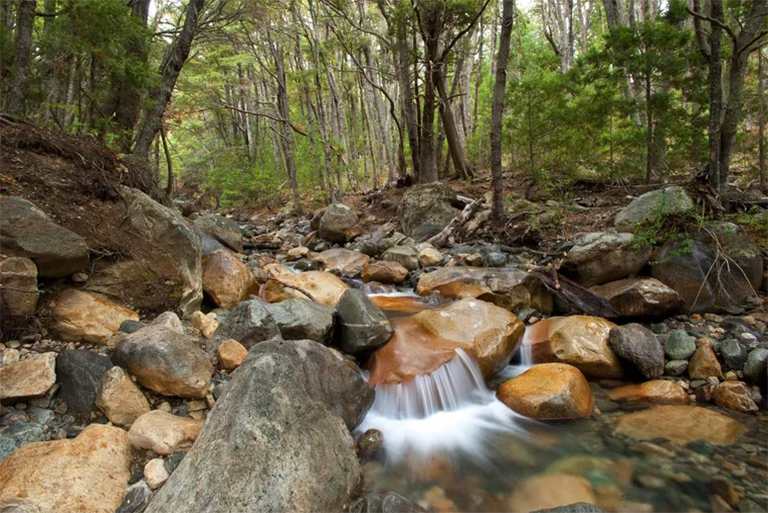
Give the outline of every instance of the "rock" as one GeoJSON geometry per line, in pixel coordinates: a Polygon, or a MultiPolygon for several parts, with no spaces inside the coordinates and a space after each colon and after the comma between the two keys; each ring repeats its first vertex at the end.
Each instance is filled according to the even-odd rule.
{"type": "Polygon", "coordinates": [[[331,273],[320,271],[308,271],[297,274],[283,275],[268,281],[262,290],[262,297],[270,303],[274,303],[293,298],[302,298],[311,300],[327,306],[336,306],[341,296],[348,287],[343,281],[331,273]]]}
{"type": "Polygon", "coordinates": [[[373,493],[367,494],[363,497],[352,503],[349,508],[349,513],[417,513],[425,510],[417,506],[407,499],[393,492],[388,492],[382,495],[373,493]]]}
{"type": "Polygon", "coordinates": [[[682,299],[676,291],[659,281],[652,278],[630,278],[592,287],[591,291],[607,299],[616,310],[621,317],[668,317],[678,312],[683,304],[682,299]]]}
{"type": "Polygon", "coordinates": [[[373,264],[367,265],[362,269],[361,276],[364,282],[369,282],[374,281],[386,284],[398,284],[403,282],[408,276],[408,270],[399,263],[392,261],[380,261],[373,264]]]}
{"type": "Polygon", "coordinates": [[[762,348],[756,348],[749,352],[743,371],[746,380],[756,383],[762,383],[766,376],[766,370],[768,367],[768,349],[762,348]]]}
{"type": "Polygon", "coordinates": [[[618,387],[609,391],[608,394],[609,399],[619,402],[626,402],[644,404],[689,404],[691,400],[686,391],[678,384],[672,381],[662,380],[653,380],[638,384],[634,384],[618,387]]]}
{"type": "Polygon", "coordinates": [[[365,293],[359,290],[349,289],[342,296],[337,307],[339,338],[338,343],[342,351],[356,356],[360,356],[372,352],[390,340],[393,334],[393,329],[391,323],[381,309],[374,304],[365,293]]]}
{"type": "Polygon", "coordinates": [[[112,365],[108,357],[85,350],[66,350],[58,354],[56,361],[56,374],[59,385],[59,397],[65,401],[68,407],[68,411],[86,422],[90,420],[90,414],[95,403],[99,386],[103,376],[111,369],[112,365]]]}
{"type": "Polygon", "coordinates": [[[110,338],[118,331],[121,324],[127,320],[139,321],[138,313],[114,303],[100,295],[75,289],[66,289],[57,296],[53,303],[53,315],[55,319],[55,329],[62,340],[78,341],[82,340],[102,345],[106,345],[110,338]]]}
{"type": "Polygon", "coordinates": [[[197,512],[230,513],[235,504],[238,511],[260,512],[265,511],[339,511],[348,503],[362,477],[349,432],[364,416],[373,399],[373,389],[331,350],[312,341],[270,341],[257,344],[234,376],[227,392],[215,405],[192,451],[186,456],[148,508],[147,513],[197,512]],[[233,465],[232,454],[238,454],[237,461],[233,465]]]}
{"type": "Polygon", "coordinates": [[[279,328],[265,302],[257,297],[238,304],[229,314],[226,319],[215,332],[213,340],[217,343],[227,339],[233,339],[238,341],[248,349],[258,343],[270,339],[279,334],[279,328]]]}
{"type": "Polygon", "coordinates": [[[695,312],[726,311],[739,306],[747,299],[755,296],[755,291],[760,290],[763,277],[761,252],[754,241],[746,232],[731,223],[719,223],[691,236],[687,241],[671,240],[666,243],[654,254],[653,259],[658,262],[651,270],[652,276],[677,291],[683,299],[685,310],[695,312]],[[727,260],[730,265],[720,265],[727,260]]]}
{"type": "Polygon", "coordinates": [[[577,367],[586,377],[601,378],[622,378],[624,374],[620,359],[608,344],[609,333],[616,326],[609,321],[596,317],[575,315],[566,317],[552,317],[534,324],[528,331],[527,343],[531,344],[533,359],[535,363],[550,362],[566,363],[577,367]]]}
{"type": "Polygon", "coordinates": [[[52,387],[56,381],[55,363],[57,354],[53,351],[42,354],[31,356],[23,360],[0,367],[0,402],[12,402],[27,398],[40,396],[45,394],[52,387]]]}
{"type": "Polygon", "coordinates": [[[36,442],[44,440],[45,436],[42,425],[36,423],[23,422],[0,428],[0,462],[12,453],[29,443],[36,442]]]}
{"type": "Polygon", "coordinates": [[[277,324],[283,338],[287,340],[302,340],[306,339],[321,342],[325,341],[329,338],[334,321],[335,309],[303,298],[294,298],[276,303],[265,305],[277,324]]]}
{"type": "Polygon", "coordinates": [[[723,379],[723,373],[719,362],[710,345],[701,345],[691,357],[688,368],[688,374],[691,379],[701,379],[705,380],[711,377],[715,377],[721,380],[723,379]]]}
{"type": "Polygon", "coordinates": [[[128,437],[132,446],[138,449],[150,449],[160,455],[167,455],[179,450],[187,450],[191,447],[198,435],[203,425],[202,421],[173,415],[159,410],[153,410],[139,417],[132,425],[128,433],[128,437]]]}
{"type": "Polygon", "coordinates": [[[383,435],[380,430],[372,429],[368,429],[360,438],[357,442],[358,451],[358,455],[362,458],[368,457],[379,450],[383,443],[383,435]]]}
{"type": "Polygon", "coordinates": [[[623,326],[617,326],[609,331],[608,343],[610,347],[618,356],[631,364],[635,368],[647,379],[653,379],[661,376],[664,372],[664,351],[660,342],[654,333],[640,324],[630,324],[623,326]]]}
{"type": "Polygon", "coordinates": [[[303,259],[296,261],[293,266],[295,270],[302,272],[307,271],[318,271],[322,270],[322,266],[320,262],[304,258],[303,259]]]}
{"type": "Polygon", "coordinates": [[[592,487],[588,481],[582,477],[560,474],[551,474],[524,479],[522,483],[517,486],[507,502],[508,511],[519,513],[526,513],[549,508],[555,508],[576,503],[584,503],[595,504],[597,500],[592,487]]]}
{"type": "Polygon", "coordinates": [[[385,261],[396,262],[409,271],[419,269],[418,254],[414,248],[409,246],[395,246],[388,249],[382,254],[381,258],[385,261]]]}
{"type": "Polygon", "coordinates": [[[750,390],[745,383],[738,381],[727,381],[717,385],[714,389],[713,394],[713,398],[716,404],[721,407],[744,413],[749,413],[757,411],[758,407],[755,403],[750,394],[750,390]]]}
{"type": "Polygon", "coordinates": [[[702,440],[718,445],[730,445],[742,434],[747,430],[744,425],[728,416],[703,407],[686,405],[666,405],[624,415],[616,420],[615,433],[641,440],[652,440],[656,438],[663,438],[679,444],[686,444],[693,441],[702,440]]]}
{"type": "Polygon", "coordinates": [[[76,512],[113,513],[120,504],[130,478],[131,448],[126,431],[115,427],[94,424],[87,426],[75,439],[31,443],[16,451],[0,463],[0,504],[21,498],[33,504],[45,512],[76,512]]]}
{"type": "Polygon", "coordinates": [[[424,247],[418,254],[418,262],[421,267],[430,267],[438,265],[442,262],[443,256],[441,252],[436,249],[432,247],[424,247]]]}
{"type": "Polygon", "coordinates": [[[122,368],[115,366],[105,373],[100,382],[95,402],[96,406],[104,413],[111,422],[122,427],[129,428],[137,418],[150,411],[150,407],[146,398],[139,388],[122,368]]]}
{"type": "Polygon", "coordinates": [[[148,486],[152,489],[156,489],[163,485],[167,481],[170,476],[169,472],[166,469],[164,462],[161,458],[154,458],[148,462],[144,467],[143,474],[148,486]]]}
{"type": "Polygon", "coordinates": [[[237,368],[246,358],[248,351],[244,346],[237,341],[232,339],[226,339],[218,346],[218,360],[222,369],[226,371],[231,371],[237,368]]]}
{"type": "Polygon", "coordinates": [[[141,481],[130,486],[127,490],[119,507],[115,513],[142,513],[152,499],[152,492],[146,482],[141,481]]]}
{"type": "Polygon", "coordinates": [[[346,205],[339,203],[334,203],[325,209],[319,222],[318,231],[318,235],[322,238],[333,243],[340,242],[346,242],[348,239],[347,232],[358,222],[358,215],[354,210],[346,205]]]}
{"type": "Polygon", "coordinates": [[[220,324],[216,318],[216,314],[212,312],[205,314],[199,311],[193,313],[190,319],[190,324],[192,328],[199,330],[204,337],[210,340],[214,335],[220,324]]]}
{"type": "Polygon", "coordinates": [[[309,255],[310,251],[306,246],[300,246],[289,249],[286,254],[289,261],[294,261],[306,258],[309,255]]]}
{"type": "Polygon", "coordinates": [[[664,344],[664,350],[667,357],[671,360],[686,360],[690,358],[696,350],[695,338],[690,336],[683,330],[673,330],[668,336],[664,344]]]}
{"type": "Polygon", "coordinates": [[[692,213],[694,209],[694,203],[681,186],[670,186],[664,188],[648,192],[636,198],[626,207],[616,215],[614,222],[616,229],[622,232],[630,232],[639,227],[652,224],[663,218],[683,217],[692,213]]]}
{"type": "Polygon", "coordinates": [[[432,272],[421,275],[415,291],[420,295],[429,295],[435,292],[446,298],[455,299],[476,298],[503,304],[499,305],[514,311],[524,307],[531,307],[541,312],[551,312],[553,305],[552,296],[543,286],[538,278],[526,272],[515,269],[494,269],[471,267],[444,267],[432,272]]]}
{"type": "Polygon", "coordinates": [[[37,268],[32,260],[24,257],[7,257],[0,255],[0,313],[4,317],[19,319],[33,315],[37,307],[39,296],[37,284],[37,268]]]}
{"type": "Polygon", "coordinates": [[[568,274],[572,275],[577,282],[583,286],[588,287],[618,280],[636,274],[644,267],[652,253],[650,245],[643,247],[636,242],[634,235],[625,233],[605,232],[594,232],[583,235],[576,240],[573,247],[568,253],[563,265],[563,270],[568,274]]]}
{"type": "Polygon", "coordinates": [[[23,198],[15,196],[2,196],[0,200],[0,210],[3,214],[3,222],[0,228],[0,245],[3,253],[10,256],[28,258],[34,262],[41,277],[52,278],[64,277],[85,269],[88,262],[88,247],[84,239],[75,233],[53,222],[48,215],[31,202],[23,198]]]}
{"type": "Polygon", "coordinates": [[[353,251],[346,249],[336,248],[324,251],[314,256],[313,259],[321,263],[324,270],[341,276],[353,278],[359,275],[364,267],[370,262],[370,257],[367,255],[358,251],[353,251]]]}
{"type": "Polygon", "coordinates": [[[164,395],[188,398],[203,398],[208,391],[214,369],[206,353],[200,348],[196,339],[163,326],[155,326],[149,325],[132,334],[121,336],[111,355],[113,363],[127,369],[132,375],[136,376],[141,385],[164,395]]]}
{"type": "Polygon", "coordinates": [[[720,347],[720,354],[727,369],[740,370],[745,363],[748,355],[747,350],[737,341],[733,339],[730,339],[723,342],[720,347]]]}
{"type": "Polygon", "coordinates": [[[213,301],[217,305],[223,308],[234,308],[237,304],[246,299],[251,295],[258,293],[259,286],[252,272],[230,250],[222,249],[205,255],[202,260],[203,278],[203,290],[213,301]]]}
{"type": "Polygon", "coordinates": [[[238,224],[232,220],[217,214],[207,214],[197,217],[194,221],[194,226],[202,232],[209,235],[232,250],[239,253],[243,253],[243,241],[242,232],[238,224]]]}
{"type": "Polygon", "coordinates": [[[435,235],[448,225],[453,218],[460,214],[460,210],[453,205],[456,201],[456,195],[447,184],[436,182],[425,184],[418,184],[410,187],[403,197],[398,208],[399,223],[404,233],[418,241],[423,241],[435,235]]]}
{"type": "Polygon", "coordinates": [[[201,253],[203,256],[218,250],[226,249],[228,248],[218,241],[218,240],[206,233],[201,233],[201,253]]]}
{"type": "Polygon", "coordinates": [[[521,415],[538,420],[566,420],[587,418],[591,416],[594,405],[594,398],[586,379],[578,369],[570,365],[555,363],[546,363],[533,366],[522,374],[501,384],[497,391],[497,397],[510,408],[521,415]]]}
{"type": "Polygon", "coordinates": [[[127,320],[122,322],[120,326],[118,331],[123,333],[127,333],[129,334],[139,330],[144,325],[139,321],[127,320]]]}
{"type": "Polygon", "coordinates": [[[670,376],[681,376],[688,368],[688,360],[671,360],[666,363],[665,368],[665,373],[670,376]]]}
{"type": "MultiPolygon", "coordinates": [[[[592,504],[584,502],[580,502],[563,506],[547,509],[538,510],[531,513],[606,513],[606,510],[592,504]]],[[[640,509],[634,509],[634,502],[630,509],[625,509],[621,511],[635,511],[636,513],[640,513],[640,509]]],[[[651,508],[648,513],[652,513],[653,509],[651,508]]]]}

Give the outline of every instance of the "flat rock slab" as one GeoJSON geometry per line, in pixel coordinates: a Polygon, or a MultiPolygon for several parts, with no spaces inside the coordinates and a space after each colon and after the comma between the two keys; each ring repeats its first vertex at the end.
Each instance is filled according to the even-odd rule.
{"type": "Polygon", "coordinates": [[[692,441],[704,440],[717,445],[730,445],[748,429],[742,423],[728,416],[713,410],[696,406],[684,406],[671,405],[658,407],[625,415],[617,419],[614,432],[622,435],[641,440],[648,440],[658,438],[664,438],[680,444],[685,444],[692,441]]]}
{"type": "Polygon", "coordinates": [[[49,352],[38,355],[7,365],[0,367],[0,400],[5,402],[43,395],[56,383],[56,374],[55,369],[57,356],[55,352],[49,352]]]}

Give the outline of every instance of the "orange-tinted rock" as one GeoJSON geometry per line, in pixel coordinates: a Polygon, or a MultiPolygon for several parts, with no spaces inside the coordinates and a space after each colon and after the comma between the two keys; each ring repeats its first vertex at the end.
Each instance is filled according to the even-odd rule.
{"type": "Polygon", "coordinates": [[[398,284],[403,282],[408,275],[408,270],[399,263],[392,261],[380,261],[373,264],[367,265],[362,269],[361,276],[364,282],[369,282],[374,281],[386,284],[398,284]]]}
{"type": "Polygon", "coordinates": [[[291,298],[306,298],[328,306],[335,306],[348,286],[340,279],[331,273],[320,271],[308,271],[297,274],[290,274],[275,276],[265,284],[261,291],[261,297],[271,303],[279,302],[291,298]]]}
{"type": "Polygon", "coordinates": [[[747,430],[746,426],[731,417],[710,409],[697,406],[685,405],[665,405],[625,415],[616,420],[615,433],[642,440],[651,440],[657,438],[664,438],[680,444],[685,444],[692,441],[703,440],[719,445],[730,445],[742,434],[747,430]]]}
{"type": "Polygon", "coordinates": [[[629,278],[591,287],[591,291],[607,299],[622,317],[659,317],[672,315],[682,307],[683,301],[679,294],[673,289],[653,278],[629,278]]]}
{"type": "Polygon", "coordinates": [[[249,351],[244,346],[234,339],[226,339],[218,346],[218,358],[221,368],[228,371],[236,369],[245,359],[249,351]]]}
{"type": "Polygon", "coordinates": [[[313,259],[321,263],[324,270],[348,277],[353,277],[359,274],[362,270],[370,261],[370,257],[362,252],[339,248],[334,248],[322,252],[314,256],[313,259]]]}
{"type": "Polygon", "coordinates": [[[72,289],[68,289],[61,292],[56,298],[53,304],[53,314],[56,320],[55,328],[62,340],[82,340],[102,345],[106,345],[111,336],[117,332],[122,322],[126,320],[139,321],[138,313],[119,305],[98,294],[72,289]]]}
{"type": "Polygon", "coordinates": [[[241,301],[258,292],[258,285],[252,272],[239,260],[235,254],[226,249],[220,249],[204,256],[202,261],[203,273],[203,289],[217,305],[223,308],[233,308],[241,301]]]}
{"type": "Polygon", "coordinates": [[[522,374],[503,383],[497,390],[497,398],[520,415],[540,420],[562,420],[587,418],[591,415],[594,404],[594,398],[588,383],[581,372],[573,366],[559,363],[547,363],[534,366],[522,374]]]}
{"type": "Polygon", "coordinates": [[[517,513],[524,513],[560,507],[577,503],[597,504],[597,499],[593,489],[589,482],[582,477],[560,474],[551,474],[529,478],[515,488],[507,503],[509,511],[517,513]]]}
{"type": "Polygon", "coordinates": [[[423,311],[429,308],[429,305],[419,298],[404,296],[372,296],[371,299],[373,303],[383,310],[389,312],[416,313],[423,311]]]}
{"type": "Polygon", "coordinates": [[[708,342],[699,344],[699,346],[689,361],[688,373],[691,379],[700,379],[705,380],[711,377],[716,377],[723,380],[723,375],[721,366],[711,346],[708,342]]]}
{"type": "Polygon", "coordinates": [[[650,404],[686,404],[690,403],[690,398],[685,390],[678,384],[672,381],[664,380],[653,380],[639,384],[635,384],[623,386],[613,389],[608,392],[608,396],[612,401],[650,404]]]}
{"type": "Polygon", "coordinates": [[[713,398],[716,404],[719,406],[744,413],[750,413],[756,411],[758,408],[751,396],[749,389],[745,383],[738,381],[726,381],[716,386],[713,392],[713,398]]]}

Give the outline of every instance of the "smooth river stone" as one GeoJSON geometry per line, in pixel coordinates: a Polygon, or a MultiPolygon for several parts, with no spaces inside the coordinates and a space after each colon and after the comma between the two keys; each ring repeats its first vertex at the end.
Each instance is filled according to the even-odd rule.
{"type": "Polygon", "coordinates": [[[728,416],[713,410],[697,406],[667,405],[625,415],[616,420],[614,433],[642,440],[649,440],[657,438],[664,438],[676,443],[683,444],[698,440],[704,440],[717,445],[730,445],[748,429],[742,423],[728,416]]]}

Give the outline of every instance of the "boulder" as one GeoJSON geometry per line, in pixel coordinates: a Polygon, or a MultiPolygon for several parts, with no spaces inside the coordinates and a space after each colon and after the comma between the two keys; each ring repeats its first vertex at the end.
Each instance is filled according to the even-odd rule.
{"type": "Polygon", "coordinates": [[[570,364],[578,368],[585,376],[595,378],[621,378],[625,374],[618,356],[611,348],[608,343],[610,331],[616,326],[603,318],[576,315],[565,317],[552,317],[534,324],[529,330],[526,343],[530,344],[534,363],[557,362],[570,364]]]}
{"type": "Polygon", "coordinates": [[[741,370],[747,359],[748,355],[747,349],[735,339],[729,339],[724,341],[720,345],[720,354],[722,362],[726,369],[737,371],[741,370]]]}
{"type": "Polygon", "coordinates": [[[55,370],[57,353],[49,352],[32,356],[22,360],[2,366],[0,366],[0,402],[11,402],[43,395],[56,383],[56,374],[55,370]]]}
{"type": "Polygon", "coordinates": [[[608,395],[609,399],[618,402],[626,402],[642,404],[689,404],[691,400],[686,391],[678,384],[672,381],[662,380],[653,380],[638,384],[627,385],[615,388],[609,391],[608,395]]]}
{"type": "Polygon", "coordinates": [[[408,277],[408,270],[400,264],[394,261],[380,261],[373,264],[367,265],[362,269],[361,277],[364,282],[369,282],[373,281],[386,284],[400,284],[408,277]]]}
{"type": "Polygon", "coordinates": [[[128,433],[128,438],[132,446],[137,449],[150,449],[160,455],[167,455],[180,450],[187,450],[191,448],[203,425],[202,421],[186,417],[181,417],[159,410],[153,410],[142,415],[134,421],[128,433]]]}
{"type": "Polygon", "coordinates": [[[312,341],[270,341],[256,345],[234,376],[227,391],[212,409],[192,451],[182,461],[147,509],[147,513],[174,513],[180,511],[191,513],[229,513],[235,508],[241,512],[286,511],[301,512],[340,511],[349,503],[359,484],[361,473],[349,431],[363,418],[373,399],[373,389],[333,351],[312,341]]]}
{"type": "Polygon", "coordinates": [[[568,253],[563,266],[564,272],[572,276],[582,286],[589,287],[628,277],[638,273],[645,266],[653,250],[650,245],[640,246],[632,234],[609,232],[594,232],[583,235],[576,240],[573,247],[568,253]]]}
{"type": "Polygon", "coordinates": [[[247,348],[265,340],[268,340],[279,334],[279,328],[265,302],[257,297],[238,304],[216,330],[213,340],[216,345],[225,339],[235,339],[247,348]]]}
{"type": "Polygon", "coordinates": [[[669,240],[654,254],[653,259],[658,262],[651,270],[652,277],[664,283],[678,292],[684,302],[684,310],[693,312],[726,311],[738,307],[759,290],[763,279],[763,261],[759,248],[748,234],[732,223],[719,223],[693,235],[688,241],[669,240]]]}
{"type": "Polygon", "coordinates": [[[95,404],[113,424],[128,428],[141,416],[150,411],[150,406],[145,396],[127,373],[120,367],[115,366],[105,373],[100,382],[96,397],[95,404]]]}
{"type": "MultiPolygon", "coordinates": [[[[43,441],[46,436],[40,423],[20,422],[0,428],[0,462],[8,456],[29,443],[43,441]]],[[[1,513],[3,508],[0,508],[1,513]]]]}
{"type": "Polygon", "coordinates": [[[508,510],[515,513],[526,513],[579,503],[596,504],[597,500],[592,486],[588,480],[582,477],[563,474],[547,474],[526,479],[515,488],[507,503],[508,510]]]}
{"type": "Polygon", "coordinates": [[[139,317],[137,312],[116,304],[102,296],[97,294],[74,289],[66,289],[56,296],[52,306],[52,310],[55,321],[55,329],[63,340],[85,341],[102,345],[106,345],[110,338],[117,333],[122,322],[129,320],[138,321],[139,317]]]}
{"type": "Polygon", "coordinates": [[[299,340],[306,339],[321,342],[326,341],[330,336],[336,312],[334,308],[302,298],[293,298],[278,303],[266,304],[267,308],[276,322],[282,336],[285,340],[299,340]]]}
{"type": "Polygon", "coordinates": [[[385,261],[396,262],[409,271],[418,270],[420,265],[417,252],[412,246],[395,246],[388,249],[382,254],[381,259],[385,261]]]}
{"type": "Polygon", "coordinates": [[[23,198],[14,196],[2,196],[0,200],[0,209],[4,221],[0,227],[0,244],[3,253],[10,256],[25,257],[33,261],[37,267],[38,274],[43,277],[54,278],[68,276],[84,269],[88,263],[88,247],[84,239],[75,233],[53,222],[48,215],[31,202],[23,198]]]}
{"type": "Polygon", "coordinates": [[[197,217],[194,221],[194,226],[200,231],[212,237],[233,251],[243,253],[243,242],[242,231],[237,223],[232,220],[217,214],[207,214],[197,217]]]}
{"type": "Polygon", "coordinates": [[[687,334],[687,332],[683,330],[673,330],[667,337],[664,343],[664,351],[669,360],[687,360],[692,356],[696,349],[696,345],[695,338],[687,334]]]}
{"type": "Polygon", "coordinates": [[[390,340],[393,334],[393,329],[390,322],[382,310],[373,303],[363,291],[352,289],[348,289],[342,296],[337,306],[338,324],[339,337],[338,342],[342,351],[352,355],[359,356],[370,353],[390,340]]]}
{"type": "Polygon", "coordinates": [[[588,383],[582,373],[574,366],[558,363],[546,363],[533,366],[522,374],[501,384],[497,391],[498,399],[520,415],[540,420],[563,420],[587,418],[591,416],[594,405],[594,398],[588,383]]]}
{"type": "Polygon", "coordinates": [[[352,278],[359,276],[361,271],[370,261],[370,257],[362,252],[340,248],[333,248],[314,255],[313,259],[321,263],[324,270],[342,276],[352,278]]]}
{"type": "Polygon", "coordinates": [[[430,308],[429,303],[418,297],[404,296],[395,296],[377,295],[370,298],[374,304],[386,312],[409,313],[417,313],[430,308]]]}
{"type": "Polygon", "coordinates": [[[718,445],[729,445],[735,442],[737,438],[747,430],[746,426],[728,416],[710,409],[697,406],[683,405],[665,405],[637,412],[623,415],[616,420],[614,433],[641,440],[652,440],[656,438],[663,438],[682,445],[693,441],[702,440],[718,445]]]}
{"type": "Polygon", "coordinates": [[[239,303],[253,294],[258,294],[259,286],[252,272],[238,258],[235,254],[225,248],[205,255],[202,260],[203,278],[203,290],[213,301],[216,305],[225,308],[233,308],[239,303]]]}
{"type": "Polygon", "coordinates": [[[435,266],[441,263],[443,258],[442,253],[438,250],[432,247],[425,247],[419,251],[418,256],[418,262],[421,267],[430,267],[435,266]]]}
{"type": "Polygon", "coordinates": [[[718,406],[743,413],[749,413],[757,411],[758,407],[751,396],[749,388],[745,383],[738,381],[726,381],[719,384],[714,388],[713,395],[713,399],[718,406]]]}
{"type": "Polygon", "coordinates": [[[137,378],[141,385],[163,395],[190,398],[203,398],[208,391],[214,369],[207,354],[200,347],[197,340],[168,327],[155,325],[149,325],[131,334],[121,334],[111,354],[113,363],[126,369],[137,378]]]}
{"type": "Polygon", "coordinates": [[[659,318],[671,316],[679,312],[683,305],[683,301],[679,294],[672,288],[653,278],[629,278],[591,287],[591,291],[607,299],[616,310],[620,317],[628,317],[633,318],[640,317],[659,318]]]}
{"type": "Polygon", "coordinates": [[[33,261],[24,257],[6,257],[0,254],[0,313],[4,317],[19,319],[33,315],[37,307],[39,296],[37,284],[37,269],[33,261]]]}
{"type": "Polygon", "coordinates": [[[43,512],[68,512],[113,513],[120,504],[131,476],[130,466],[132,452],[127,433],[120,428],[96,424],[88,425],[75,439],[31,443],[16,451],[0,463],[0,504],[21,499],[33,504],[43,512]]]}
{"type": "Polygon", "coordinates": [[[232,339],[226,339],[218,346],[218,360],[222,369],[226,371],[231,371],[237,368],[246,358],[248,351],[244,346],[237,341],[232,339]]]}
{"type": "Polygon", "coordinates": [[[456,195],[447,184],[435,182],[426,184],[418,184],[410,187],[403,197],[398,208],[398,216],[400,225],[404,233],[418,241],[423,241],[437,234],[449,224],[456,216],[460,214],[460,210],[454,206],[456,202],[456,195]]]}
{"type": "Polygon", "coordinates": [[[711,377],[715,377],[722,380],[723,378],[722,368],[710,344],[708,342],[699,346],[694,353],[690,360],[688,368],[688,373],[690,378],[695,380],[697,379],[706,380],[711,377]]]}
{"type": "Polygon", "coordinates": [[[308,271],[297,274],[277,276],[267,282],[261,292],[262,297],[270,303],[280,302],[286,299],[299,297],[311,300],[327,306],[336,306],[342,295],[348,287],[341,279],[331,273],[320,271],[308,271]]]}
{"type": "Polygon", "coordinates": [[[648,379],[659,378],[664,372],[665,359],[663,347],[654,333],[640,324],[629,324],[627,325],[614,327],[609,333],[608,343],[610,348],[621,358],[627,362],[643,376],[648,379]]]}
{"type": "Polygon", "coordinates": [[[676,186],[671,186],[645,193],[634,199],[616,215],[614,222],[617,230],[623,232],[630,232],[640,227],[651,225],[658,222],[664,218],[679,218],[692,214],[694,210],[694,203],[682,187],[676,186]]]}
{"type": "Polygon", "coordinates": [[[768,349],[764,348],[756,348],[749,352],[748,356],[743,369],[745,379],[754,383],[762,383],[766,376],[766,371],[768,368],[768,349]]]}
{"type": "Polygon", "coordinates": [[[59,397],[65,401],[68,407],[68,411],[87,423],[90,419],[90,415],[96,400],[99,385],[103,377],[112,366],[109,357],[86,350],[67,350],[60,352],[56,360],[56,376],[60,387],[58,393],[59,397]]]}
{"type": "Polygon", "coordinates": [[[335,203],[327,207],[324,211],[318,225],[318,233],[320,237],[330,242],[337,243],[342,243],[348,241],[348,231],[358,222],[358,215],[353,209],[346,205],[339,203],[335,203]]]}

